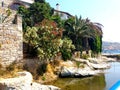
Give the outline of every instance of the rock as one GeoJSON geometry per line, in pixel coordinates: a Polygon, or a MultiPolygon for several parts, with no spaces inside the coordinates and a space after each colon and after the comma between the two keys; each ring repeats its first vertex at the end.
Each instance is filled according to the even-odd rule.
{"type": "Polygon", "coordinates": [[[3,90],[14,90],[12,89],[17,90],[28,90],[26,89],[30,90],[31,85],[33,78],[32,80],[32,76],[31,73],[24,71],[25,72],[21,72],[17,73],[19,74],[19,76],[14,78],[4,79],[0,81],[0,87],[6,88],[4,89],[0,89],[3,90]]]}
{"type": "Polygon", "coordinates": [[[100,64],[96,64],[90,63],[91,66],[95,69],[105,69],[110,68],[110,65],[106,63],[102,64],[104,63],[100,64]]]}
{"type": "Polygon", "coordinates": [[[91,69],[105,69],[110,68],[110,64],[108,64],[107,62],[101,61],[100,63],[100,61],[96,59],[97,60],[93,59],[93,62],[92,60],[89,61],[89,60],[81,59],[74,59],[75,61],[79,61],[79,62],[87,64],[91,69]],[[91,61],[92,61],[91,63],[90,61],[91,61]]]}
{"type": "Polygon", "coordinates": [[[95,75],[101,72],[98,70],[93,70],[84,68],[70,67],[63,67],[60,73],[60,77],[79,77],[90,76],[95,75]]]}
{"type": "Polygon", "coordinates": [[[59,90],[60,88],[49,85],[42,85],[38,83],[32,82],[33,80],[31,73],[24,71],[25,72],[20,72],[18,73],[18,77],[13,78],[5,79],[0,80],[0,90],[59,90]]]}
{"type": "Polygon", "coordinates": [[[73,67],[65,67],[65,66],[61,68],[60,77],[69,77],[74,76],[75,72],[76,74],[77,68],[73,67]]]}
{"type": "Polygon", "coordinates": [[[110,64],[108,64],[108,63],[101,60],[102,61],[97,61],[97,59],[94,59],[93,62],[91,57],[91,60],[87,60],[78,58],[74,58],[74,61],[76,61],[81,63],[85,66],[81,67],[77,68],[79,67],[72,67],[75,66],[71,64],[73,63],[69,63],[73,66],[65,65],[66,66],[62,66],[60,73],[60,77],[82,77],[95,75],[101,73],[103,73],[103,69],[105,69],[110,68],[110,64]]]}

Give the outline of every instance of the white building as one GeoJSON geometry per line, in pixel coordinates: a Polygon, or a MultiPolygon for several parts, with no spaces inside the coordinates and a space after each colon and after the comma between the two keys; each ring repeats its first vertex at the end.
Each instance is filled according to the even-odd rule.
{"type": "Polygon", "coordinates": [[[1,6],[4,7],[8,7],[13,10],[17,10],[19,6],[23,6],[28,7],[30,6],[30,4],[34,3],[34,0],[1,0],[1,6]]]}
{"type": "Polygon", "coordinates": [[[56,7],[56,9],[54,9],[54,14],[56,14],[60,15],[61,19],[62,19],[64,20],[69,18],[72,17],[74,16],[68,13],[69,12],[60,11],[60,6],[57,2],[56,7]]]}

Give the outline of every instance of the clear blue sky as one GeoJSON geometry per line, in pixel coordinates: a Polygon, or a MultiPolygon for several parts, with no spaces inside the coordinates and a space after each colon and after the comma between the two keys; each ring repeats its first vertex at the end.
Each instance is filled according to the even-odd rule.
{"type": "Polygon", "coordinates": [[[51,7],[56,8],[56,3],[59,3],[60,5],[60,10],[63,11],[69,12],[70,14],[80,16],[80,14],[83,18],[87,18],[87,17],[93,22],[98,22],[102,24],[103,24],[104,28],[103,26],[103,41],[120,42],[120,0],[45,0],[50,3],[51,7]]]}

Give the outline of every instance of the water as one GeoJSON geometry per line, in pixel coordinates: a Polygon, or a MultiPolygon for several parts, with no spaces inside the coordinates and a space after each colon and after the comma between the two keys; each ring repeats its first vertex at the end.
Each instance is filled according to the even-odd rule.
{"type": "Polygon", "coordinates": [[[56,81],[49,83],[50,84],[57,86],[61,88],[61,90],[110,90],[108,89],[119,80],[120,80],[120,71],[119,73],[120,67],[120,63],[118,62],[113,62],[115,63],[111,63],[111,65],[112,67],[104,72],[107,72],[104,74],[102,74],[95,76],[83,78],[60,78],[56,81]]]}
{"type": "Polygon", "coordinates": [[[108,89],[116,83],[116,82],[120,80],[120,70],[119,72],[120,68],[120,63],[118,62],[113,62],[115,63],[111,63],[112,68],[111,68],[105,72],[107,72],[105,75],[106,86],[106,90],[110,90],[108,89]]]}
{"type": "Polygon", "coordinates": [[[111,50],[103,50],[102,53],[103,54],[115,55],[120,54],[120,50],[118,48],[117,50],[115,49],[111,50]]]}

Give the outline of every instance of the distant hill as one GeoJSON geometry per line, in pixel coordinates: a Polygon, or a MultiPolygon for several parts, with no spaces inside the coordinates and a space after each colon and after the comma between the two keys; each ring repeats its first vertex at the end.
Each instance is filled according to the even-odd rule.
{"type": "Polygon", "coordinates": [[[107,42],[103,41],[102,49],[105,50],[120,50],[120,43],[116,42],[107,42]]]}

